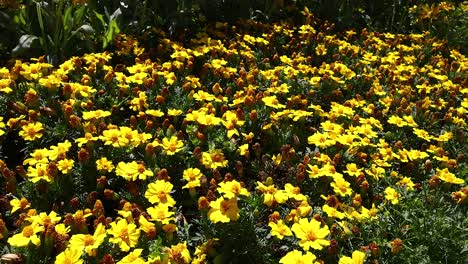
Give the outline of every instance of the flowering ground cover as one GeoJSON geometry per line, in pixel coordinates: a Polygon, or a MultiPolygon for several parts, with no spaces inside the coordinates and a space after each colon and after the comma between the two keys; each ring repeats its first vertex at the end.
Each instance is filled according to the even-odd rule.
{"type": "Polygon", "coordinates": [[[468,60],[463,54],[426,34],[397,34],[350,30],[339,34],[330,34],[329,25],[317,25],[311,23],[297,27],[248,21],[235,25],[217,23],[195,38],[177,42],[156,31],[159,41],[151,50],[143,49],[134,37],[119,35],[115,52],[94,53],[71,58],[55,68],[41,58],[15,62],[0,69],[0,162],[2,186],[0,236],[4,253],[16,253],[27,263],[363,263],[431,263],[435,262],[462,263],[468,254],[466,207],[467,153],[468,60]]]}

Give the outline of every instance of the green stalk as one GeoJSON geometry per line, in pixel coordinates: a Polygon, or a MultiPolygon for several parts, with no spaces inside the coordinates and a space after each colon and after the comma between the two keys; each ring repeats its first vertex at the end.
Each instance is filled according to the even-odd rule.
{"type": "Polygon", "coordinates": [[[48,45],[46,40],[46,36],[44,26],[42,15],[41,8],[38,2],[36,2],[36,10],[40,27],[41,28],[42,38],[43,39],[40,39],[42,47],[44,48],[45,46],[45,50],[48,51],[48,45]]]}

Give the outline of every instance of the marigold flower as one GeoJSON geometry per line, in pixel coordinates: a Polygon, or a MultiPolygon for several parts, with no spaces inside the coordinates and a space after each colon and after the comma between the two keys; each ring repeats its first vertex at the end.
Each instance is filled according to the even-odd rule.
{"type": "Polygon", "coordinates": [[[33,122],[35,123],[29,123],[21,128],[22,129],[19,133],[19,134],[24,140],[31,141],[35,141],[33,140],[42,138],[44,129],[42,123],[38,122],[33,122]]]}
{"type": "Polygon", "coordinates": [[[181,188],[183,188],[183,189],[187,188],[191,189],[197,187],[198,187],[201,185],[200,180],[203,175],[199,169],[197,168],[189,168],[183,171],[183,179],[189,182],[181,188]]]}
{"type": "Polygon", "coordinates": [[[307,251],[304,255],[301,251],[295,250],[292,251],[288,252],[285,256],[280,259],[279,263],[286,264],[311,264],[318,263],[314,260],[316,260],[316,256],[312,253],[307,251]]]}
{"type": "Polygon", "coordinates": [[[104,225],[100,223],[96,228],[93,235],[87,234],[76,234],[71,237],[69,242],[70,248],[75,248],[81,251],[85,251],[89,256],[96,256],[98,247],[103,243],[107,235],[104,225]]]}
{"type": "Polygon", "coordinates": [[[145,193],[145,197],[153,204],[157,203],[160,204],[164,204],[168,206],[173,206],[176,204],[175,200],[171,197],[170,193],[172,190],[173,186],[170,182],[163,180],[156,180],[156,181],[149,184],[147,189],[145,193]]]}
{"type": "Polygon", "coordinates": [[[366,255],[364,252],[358,251],[357,250],[352,253],[352,257],[344,256],[339,259],[339,264],[363,264],[365,259],[366,255]]]}
{"type": "Polygon", "coordinates": [[[240,183],[235,180],[231,180],[233,181],[223,182],[220,183],[218,188],[217,189],[219,193],[223,194],[224,197],[228,199],[235,198],[233,197],[238,197],[239,195],[246,196],[250,196],[250,194],[246,188],[242,187],[240,183]]]}
{"type": "Polygon", "coordinates": [[[109,225],[112,226],[106,232],[113,237],[109,237],[109,242],[119,245],[120,249],[125,252],[127,252],[138,243],[138,240],[140,236],[140,229],[138,229],[134,223],[128,223],[126,219],[120,219],[117,223],[113,222],[109,225]]]}
{"type": "Polygon", "coordinates": [[[163,148],[165,154],[168,155],[173,155],[178,152],[179,152],[183,149],[184,143],[183,145],[183,141],[179,140],[178,139],[176,136],[171,136],[171,138],[170,139],[164,138],[162,140],[162,144],[159,145],[163,148]]]}
{"type": "Polygon", "coordinates": [[[105,157],[99,158],[101,159],[96,160],[96,167],[98,170],[110,172],[114,169],[114,164],[113,166],[112,161],[110,161],[105,157]]]}
{"type": "Polygon", "coordinates": [[[55,264],[81,264],[85,262],[81,259],[81,257],[82,251],[76,248],[67,248],[66,250],[56,256],[55,264]]]}
{"type": "Polygon", "coordinates": [[[273,236],[274,236],[281,240],[282,238],[283,240],[284,236],[292,236],[292,232],[288,226],[284,224],[283,220],[279,220],[275,223],[276,222],[269,222],[268,226],[271,228],[270,234],[273,236]]]}
{"type": "Polygon", "coordinates": [[[399,203],[400,195],[396,190],[391,187],[387,187],[384,192],[385,192],[385,199],[393,204],[397,204],[399,203]]]}
{"type": "Polygon", "coordinates": [[[8,239],[8,243],[12,246],[19,247],[24,247],[29,245],[29,243],[32,243],[37,246],[41,243],[40,239],[37,234],[38,233],[44,231],[44,226],[43,226],[33,222],[30,226],[25,226],[21,232],[21,233],[16,234],[11,237],[8,239]]]}
{"type": "Polygon", "coordinates": [[[173,218],[174,213],[173,211],[169,211],[169,209],[168,205],[164,204],[159,204],[155,206],[147,208],[147,213],[151,216],[151,220],[154,220],[159,222],[163,224],[169,224],[170,221],[175,220],[174,216],[173,218]]]}
{"type": "Polygon", "coordinates": [[[202,152],[202,157],[201,161],[204,166],[208,169],[216,169],[220,167],[226,167],[228,164],[228,160],[225,160],[224,155],[220,149],[216,149],[206,152],[202,152]]]}
{"type": "Polygon", "coordinates": [[[11,204],[12,208],[11,212],[12,214],[18,210],[22,209],[20,210],[26,209],[30,207],[30,203],[29,202],[26,198],[22,197],[21,199],[16,199],[16,198],[10,201],[10,206],[11,204]]]}
{"type": "Polygon", "coordinates": [[[330,241],[325,239],[330,233],[328,226],[320,227],[321,223],[313,218],[310,222],[307,218],[303,218],[298,221],[298,223],[294,223],[291,229],[295,233],[296,237],[300,239],[299,245],[305,250],[309,250],[309,248],[313,248],[317,250],[321,250],[325,246],[330,245],[330,241]]]}
{"type": "Polygon", "coordinates": [[[187,247],[186,242],[182,243],[180,243],[176,245],[171,246],[171,248],[167,250],[168,255],[170,260],[171,260],[171,263],[190,263],[191,258],[190,253],[187,247]]]}
{"type": "Polygon", "coordinates": [[[211,202],[210,203],[210,209],[208,213],[209,219],[215,223],[219,222],[226,223],[232,221],[236,221],[240,217],[239,212],[240,211],[237,204],[237,198],[233,198],[226,201],[222,196],[216,200],[211,202]]]}
{"type": "Polygon", "coordinates": [[[148,177],[150,177],[155,176],[153,172],[145,168],[145,166],[134,161],[128,163],[123,162],[119,162],[116,169],[116,175],[120,176],[129,181],[134,181],[138,179],[144,180],[148,177]]]}
{"type": "Polygon", "coordinates": [[[141,253],[142,253],[143,249],[135,249],[127,255],[118,262],[116,263],[119,264],[144,264],[147,262],[142,258],[140,257],[141,253]]]}

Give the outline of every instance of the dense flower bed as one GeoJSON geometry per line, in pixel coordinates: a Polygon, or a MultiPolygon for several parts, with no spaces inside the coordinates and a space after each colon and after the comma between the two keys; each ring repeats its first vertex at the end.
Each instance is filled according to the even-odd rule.
{"type": "MultiPolygon", "coordinates": [[[[347,31],[340,35],[328,34],[327,25],[319,27],[312,24],[298,27],[262,24],[250,21],[234,26],[220,23],[184,43],[169,40],[159,31],[159,41],[152,50],[144,50],[133,37],[120,35],[115,53],[100,53],[71,58],[56,68],[39,58],[26,62],[20,61],[0,69],[0,127],[2,188],[1,243],[30,263],[224,263],[243,261],[261,263],[363,263],[364,259],[384,262],[399,254],[413,254],[416,245],[410,243],[416,227],[403,212],[417,211],[440,200],[457,216],[466,213],[466,145],[468,97],[467,58],[455,50],[446,49],[445,42],[430,38],[427,34],[398,35],[387,33],[347,31]]],[[[466,232],[466,222],[452,223],[454,231],[459,225],[466,232]]]]}

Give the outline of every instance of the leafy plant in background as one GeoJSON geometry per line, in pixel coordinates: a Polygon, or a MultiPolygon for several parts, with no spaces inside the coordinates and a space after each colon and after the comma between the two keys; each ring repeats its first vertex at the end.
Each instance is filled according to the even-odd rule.
{"type": "Polygon", "coordinates": [[[12,51],[12,56],[23,56],[31,53],[47,54],[47,61],[55,65],[72,55],[81,53],[93,50],[94,41],[92,37],[93,31],[93,27],[87,23],[87,14],[88,8],[86,5],[76,4],[63,0],[51,0],[47,1],[25,1],[22,6],[13,13],[15,24],[20,36],[17,45],[12,51]]]}

